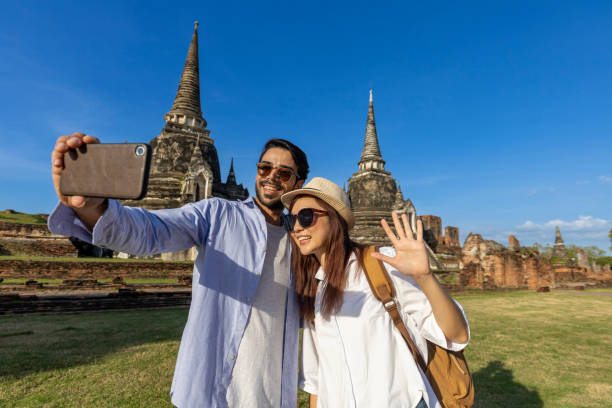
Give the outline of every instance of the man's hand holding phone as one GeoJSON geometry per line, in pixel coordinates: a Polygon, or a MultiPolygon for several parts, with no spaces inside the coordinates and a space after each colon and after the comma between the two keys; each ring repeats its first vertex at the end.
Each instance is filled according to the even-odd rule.
{"type": "MultiPolygon", "coordinates": [[[[76,149],[80,147],[84,144],[96,144],[101,142],[96,137],[90,136],[80,132],[76,132],[71,135],[59,137],[52,153],[52,175],[55,191],[60,201],[65,205],[72,208],[83,222],[91,229],[106,210],[107,202],[105,198],[63,195],[60,190],[61,179],[64,168],[64,154],[71,149],[76,149]]],[[[88,174],[83,174],[82,177],[87,178],[88,174]]]]}

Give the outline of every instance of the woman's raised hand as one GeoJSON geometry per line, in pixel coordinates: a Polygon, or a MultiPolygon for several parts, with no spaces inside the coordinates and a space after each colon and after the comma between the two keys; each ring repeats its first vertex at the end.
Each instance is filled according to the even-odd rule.
{"type": "Polygon", "coordinates": [[[390,257],[377,252],[372,253],[373,257],[389,264],[404,274],[417,278],[426,276],[431,274],[428,257],[423,238],[423,229],[421,219],[417,220],[417,225],[416,240],[414,237],[406,214],[402,214],[401,222],[396,212],[392,212],[394,226],[398,236],[392,231],[385,219],[381,219],[382,226],[392,243],[395,249],[396,253],[395,257],[390,257]]]}

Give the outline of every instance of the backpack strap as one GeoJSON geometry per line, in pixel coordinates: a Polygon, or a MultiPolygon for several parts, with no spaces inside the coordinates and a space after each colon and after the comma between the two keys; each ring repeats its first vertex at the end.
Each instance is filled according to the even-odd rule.
{"type": "Polygon", "coordinates": [[[372,252],[376,251],[376,247],[370,246],[362,250],[362,258],[364,266],[364,271],[374,296],[383,304],[383,306],[390,316],[393,323],[399,331],[407,344],[415,360],[425,374],[427,371],[427,365],[414,343],[400,315],[395,298],[395,289],[391,280],[384,266],[381,261],[371,256],[372,252]]]}

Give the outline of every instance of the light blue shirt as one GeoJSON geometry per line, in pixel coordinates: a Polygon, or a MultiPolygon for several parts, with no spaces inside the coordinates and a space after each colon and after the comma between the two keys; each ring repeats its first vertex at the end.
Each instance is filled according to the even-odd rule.
{"type": "MultiPolygon", "coordinates": [[[[75,236],[93,244],[136,255],[144,255],[183,250],[196,246],[199,251],[193,269],[192,299],[188,319],[183,333],[171,389],[172,403],[179,407],[227,407],[226,395],[239,346],[245,330],[266,254],[267,229],[264,216],[251,198],[244,201],[230,201],[214,198],[188,204],[178,209],[147,211],[142,209],[122,206],[115,200],[109,200],[108,208],[91,231],[78,219],[72,209],[60,203],[48,219],[49,229],[54,233],[67,236],[75,236]]],[[[282,363],[281,408],[295,408],[297,403],[297,374],[299,314],[292,275],[287,297],[282,363]]]]}

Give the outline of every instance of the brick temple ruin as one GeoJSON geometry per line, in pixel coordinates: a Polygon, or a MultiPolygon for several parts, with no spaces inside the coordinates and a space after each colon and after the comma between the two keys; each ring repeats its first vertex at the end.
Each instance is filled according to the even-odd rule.
{"type": "MultiPolygon", "coordinates": [[[[358,163],[358,169],[348,180],[348,192],[356,220],[356,225],[350,236],[357,241],[377,245],[390,245],[389,241],[380,224],[381,217],[391,222],[391,211],[407,214],[411,227],[415,230],[417,217],[422,220],[431,267],[444,285],[450,288],[523,289],[560,288],[593,285],[612,285],[611,267],[598,265],[579,249],[575,259],[570,257],[557,227],[552,255],[542,254],[537,246],[525,247],[513,236],[509,236],[508,247],[470,232],[461,246],[458,227],[444,226],[441,217],[434,215],[418,215],[412,201],[404,196],[399,183],[386,168],[381,152],[374,113],[373,96],[370,90],[370,95],[363,148],[358,163]]],[[[82,295],[71,310],[87,310],[91,308],[144,307],[189,305],[192,264],[176,261],[194,259],[194,250],[162,255],[163,262],[129,261],[97,262],[80,258],[91,250],[84,242],[51,234],[45,225],[18,224],[0,221],[0,255],[22,255],[25,259],[0,260],[0,280],[16,278],[29,280],[23,285],[0,285],[0,314],[4,309],[14,312],[53,310],[57,307],[69,308],[67,300],[33,302],[39,291],[96,291],[107,293],[96,300],[82,295]],[[158,291],[153,293],[147,284],[127,285],[124,280],[131,278],[155,278],[170,277],[176,282],[152,286],[158,291]],[[61,280],[60,284],[48,285],[36,281],[43,278],[61,280]],[[56,261],[28,259],[28,257],[62,258],[56,261]]],[[[196,23],[174,102],[170,111],[164,115],[165,125],[159,135],[150,141],[153,150],[148,192],[144,200],[123,202],[127,205],[153,209],[172,208],[210,197],[218,197],[235,200],[248,198],[248,190],[236,181],[232,160],[226,182],[221,181],[218,154],[201,109],[199,81],[198,36],[196,23]]]]}
{"type": "MultiPolygon", "coordinates": [[[[384,218],[392,225],[391,213],[395,211],[401,214],[406,214],[412,229],[416,231],[416,209],[410,199],[404,199],[400,186],[385,167],[386,163],[382,157],[379,145],[373,105],[373,93],[370,89],[369,103],[363,150],[358,165],[358,170],[348,181],[348,193],[351,203],[351,208],[355,217],[355,226],[350,233],[352,239],[363,244],[382,246],[389,246],[390,242],[379,221],[384,218]]],[[[427,247],[430,263],[433,270],[437,271],[443,268],[428,242],[427,247]]]]}
{"type": "Polygon", "coordinates": [[[152,157],[147,195],[141,200],[125,200],[124,205],[153,209],[176,208],[188,203],[211,197],[219,197],[232,200],[243,200],[249,196],[248,190],[236,182],[232,160],[226,181],[222,183],[217,151],[202,113],[200,95],[198,42],[198,23],[196,22],[177,92],[172,108],[164,117],[165,125],[160,134],[151,140],[152,157]]]}
{"type": "Polygon", "coordinates": [[[583,251],[579,251],[576,260],[569,256],[557,226],[555,241],[551,258],[541,255],[537,247],[521,247],[516,237],[510,235],[508,248],[492,240],[484,240],[481,235],[470,233],[461,247],[458,227],[449,226],[443,227],[441,217],[434,215],[418,215],[411,199],[404,199],[399,184],[385,168],[386,163],[382,158],[374,114],[372,90],[370,96],[364,143],[357,170],[348,181],[348,192],[356,221],[355,227],[351,233],[351,238],[359,242],[372,245],[391,245],[379,222],[383,217],[392,225],[390,212],[406,213],[414,231],[417,217],[423,221],[424,237],[430,257],[430,265],[441,281],[448,287],[471,287],[483,289],[497,289],[501,288],[530,289],[556,287],[568,287],[599,284],[607,285],[612,284],[612,276],[609,265],[601,266],[586,257],[583,251]]]}
{"type": "MultiPolygon", "coordinates": [[[[198,32],[198,23],[196,22],[190,45],[174,102],[171,109],[164,117],[165,125],[160,134],[151,140],[152,156],[147,195],[141,200],[122,200],[123,205],[146,208],[151,210],[160,209],[177,208],[188,203],[212,197],[218,197],[231,200],[243,200],[249,197],[248,189],[237,183],[232,159],[226,181],[222,182],[217,151],[201,109],[199,73],[198,32]]],[[[197,254],[193,248],[189,250],[160,254],[163,260],[194,260],[197,254]]],[[[127,254],[121,254],[122,257],[132,257],[127,254]]]]}

